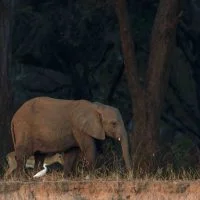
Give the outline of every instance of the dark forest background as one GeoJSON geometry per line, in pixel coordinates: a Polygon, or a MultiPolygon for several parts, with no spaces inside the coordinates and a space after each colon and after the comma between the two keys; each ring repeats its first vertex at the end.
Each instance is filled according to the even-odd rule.
{"type": "MultiPolygon", "coordinates": [[[[97,101],[114,106],[120,109],[127,129],[131,136],[135,122],[132,122],[134,107],[127,82],[123,49],[121,47],[121,43],[118,19],[113,1],[82,0],[8,0],[0,1],[0,82],[0,127],[1,159],[5,158],[6,153],[13,150],[9,127],[10,120],[14,112],[28,99],[38,96],[47,96],[65,99],[87,99],[91,101],[97,101]]],[[[200,3],[196,0],[183,0],[181,6],[181,16],[178,22],[175,37],[175,43],[168,58],[170,60],[169,77],[164,95],[164,100],[161,111],[161,116],[158,122],[160,151],[163,155],[162,160],[178,168],[197,167],[200,163],[200,55],[200,3]]],[[[147,67],[146,63],[150,54],[149,43],[157,10],[161,1],[155,0],[129,0],[127,3],[128,13],[131,30],[134,36],[134,40],[138,72],[137,77],[141,85],[145,84],[145,74],[147,67]]]]}

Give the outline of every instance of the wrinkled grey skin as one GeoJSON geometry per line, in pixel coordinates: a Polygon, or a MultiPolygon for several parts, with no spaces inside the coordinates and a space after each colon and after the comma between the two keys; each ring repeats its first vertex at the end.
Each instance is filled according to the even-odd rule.
{"type": "Polygon", "coordinates": [[[69,175],[71,165],[75,161],[80,150],[84,153],[90,168],[94,165],[96,158],[96,148],[94,139],[104,140],[106,135],[107,136],[117,139],[119,138],[122,146],[123,154],[127,170],[131,170],[130,157],[128,150],[128,143],[127,136],[121,116],[118,110],[112,107],[97,103],[92,103],[85,100],[67,100],[55,99],[47,97],[37,97],[25,102],[18,110],[13,117],[11,124],[11,129],[15,151],[17,164],[17,171],[20,173],[23,169],[24,163],[29,156],[34,155],[35,152],[48,153],[55,153],[64,152],[64,174],[65,176],[69,175]]]}

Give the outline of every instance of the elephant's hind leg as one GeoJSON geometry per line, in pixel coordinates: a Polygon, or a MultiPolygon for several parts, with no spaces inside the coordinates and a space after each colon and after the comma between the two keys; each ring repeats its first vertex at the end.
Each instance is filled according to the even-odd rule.
{"type": "Polygon", "coordinates": [[[25,171],[24,168],[25,170],[25,164],[27,159],[30,155],[26,149],[22,146],[17,146],[19,147],[16,147],[15,151],[16,155],[17,169],[16,171],[17,175],[17,176],[21,176],[25,171]]]}

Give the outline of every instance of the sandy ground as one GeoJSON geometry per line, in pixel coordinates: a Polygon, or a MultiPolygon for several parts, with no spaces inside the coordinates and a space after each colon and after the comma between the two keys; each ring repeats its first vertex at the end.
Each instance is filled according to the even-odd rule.
{"type": "Polygon", "coordinates": [[[105,181],[101,180],[83,181],[67,181],[65,180],[53,181],[38,180],[36,181],[23,182],[19,181],[0,181],[0,200],[56,200],[123,200],[158,200],[200,200],[200,180],[194,181],[154,181],[150,180],[118,181],[105,181]]]}

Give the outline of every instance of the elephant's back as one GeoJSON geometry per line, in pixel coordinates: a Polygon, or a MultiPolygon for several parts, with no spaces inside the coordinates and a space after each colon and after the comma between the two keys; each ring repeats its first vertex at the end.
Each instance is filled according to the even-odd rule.
{"type": "Polygon", "coordinates": [[[63,111],[63,106],[70,103],[71,101],[71,100],[53,99],[55,98],[47,97],[35,97],[25,102],[16,112],[13,117],[13,120],[19,118],[24,118],[29,117],[26,119],[28,119],[33,116],[38,114],[42,115],[42,114],[46,115],[48,113],[56,112],[62,109],[63,111]]]}
{"type": "Polygon", "coordinates": [[[80,110],[79,106],[83,107],[83,103],[85,108],[87,111],[87,105],[91,103],[85,100],[70,100],[56,99],[48,97],[36,97],[25,102],[17,111],[14,115],[12,119],[12,124],[13,124],[18,127],[18,131],[18,132],[22,132],[19,129],[26,130],[26,131],[30,136],[30,132],[33,132],[34,135],[36,131],[39,135],[40,130],[47,132],[51,131],[62,132],[63,134],[63,130],[70,129],[69,123],[74,113],[76,113],[80,110]]]}
{"type": "Polygon", "coordinates": [[[15,136],[16,140],[16,143],[22,143],[22,141],[30,142],[30,140],[43,137],[48,137],[52,139],[58,134],[61,138],[64,131],[62,130],[68,129],[70,132],[69,124],[67,123],[66,114],[67,111],[64,109],[64,105],[71,100],[63,100],[55,99],[47,97],[37,97],[32,99],[31,99],[24,103],[17,111],[14,115],[11,123],[13,126],[15,136]]]}

